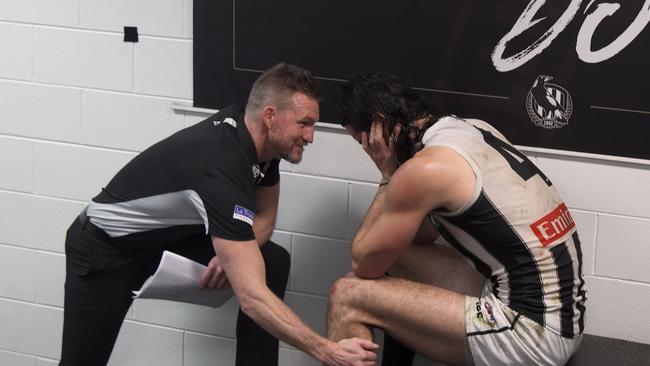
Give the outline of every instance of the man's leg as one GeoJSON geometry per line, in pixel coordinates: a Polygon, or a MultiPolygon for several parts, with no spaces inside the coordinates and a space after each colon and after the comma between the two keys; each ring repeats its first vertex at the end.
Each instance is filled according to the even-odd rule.
{"type": "MultiPolygon", "coordinates": [[[[456,295],[479,295],[484,283],[485,278],[477,272],[461,257],[451,248],[433,245],[411,245],[391,270],[391,275],[400,277],[424,284],[433,285],[424,287],[442,294],[451,292],[456,295]]],[[[330,336],[334,335],[337,321],[337,317],[345,317],[345,311],[357,312],[365,308],[357,309],[349,293],[350,284],[343,278],[334,288],[334,295],[331,300],[329,320],[330,336]],[[335,311],[337,303],[348,303],[335,311]],[[346,294],[340,294],[341,287],[346,294]]],[[[386,366],[399,365],[409,365],[412,361],[414,353],[398,341],[404,342],[404,337],[392,333],[390,329],[385,329],[386,340],[384,346],[384,356],[382,364],[386,366]]],[[[424,311],[435,311],[434,306],[444,306],[443,313],[454,309],[448,309],[449,304],[442,299],[435,299],[431,301],[431,296],[425,295],[417,296],[417,293],[396,295],[388,291],[386,295],[398,301],[403,296],[405,301],[411,297],[416,306],[432,307],[424,311]]],[[[461,356],[464,352],[464,296],[451,296],[457,301],[461,314],[460,322],[462,333],[459,351],[461,356]]],[[[438,338],[429,341],[425,340],[426,349],[416,349],[423,354],[442,361],[444,356],[436,356],[434,342],[441,342],[438,338]]],[[[349,335],[355,334],[359,336],[370,333],[364,329],[366,325],[383,327],[379,325],[370,323],[362,324],[349,324],[349,335]]],[[[379,313],[371,314],[383,320],[387,316],[394,320],[394,313],[403,305],[399,304],[393,304],[396,308],[376,309],[379,313]]],[[[367,301],[381,303],[385,300],[380,294],[370,290],[367,301]]],[[[398,327],[406,333],[412,332],[421,333],[422,330],[406,328],[398,323],[398,327]]],[[[406,342],[408,346],[415,347],[410,342],[406,342]]],[[[436,318],[431,318],[431,322],[436,322],[436,318]]],[[[372,282],[378,281],[369,281],[372,288],[372,282]]],[[[345,322],[341,326],[346,327],[345,322]]],[[[423,332],[428,335],[432,333],[423,332]]]]}
{"type": "Polygon", "coordinates": [[[384,337],[382,357],[381,366],[407,366],[412,365],[415,356],[415,352],[392,337],[388,334],[384,332],[384,337]]]}
{"type": "MultiPolygon", "coordinates": [[[[278,366],[278,340],[270,334],[264,330],[239,309],[236,333],[237,337],[237,349],[236,366],[278,366]]],[[[290,264],[290,255],[284,248],[270,241],[260,248],[265,262],[267,284],[273,293],[283,300],[288,280],[290,264]]]]}
{"type": "Polygon", "coordinates": [[[64,305],[64,319],[61,360],[59,366],[99,366],[107,364],[124,318],[132,301],[132,290],[139,288],[149,275],[155,270],[160,257],[155,255],[140,256],[119,269],[104,272],[96,270],[99,253],[93,249],[104,244],[83,231],[80,223],[75,222],[69,231],[66,241],[66,275],[64,305]]]}
{"type": "MultiPolygon", "coordinates": [[[[263,329],[239,309],[236,331],[237,343],[236,366],[278,366],[278,340],[263,329]]],[[[284,248],[268,240],[260,249],[265,262],[267,284],[275,295],[282,299],[285,293],[288,280],[290,264],[290,255],[284,248]]],[[[215,254],[210,238],[205,235],[180,242],[168,249],[178,254],[207,265],[215,254]]]]}

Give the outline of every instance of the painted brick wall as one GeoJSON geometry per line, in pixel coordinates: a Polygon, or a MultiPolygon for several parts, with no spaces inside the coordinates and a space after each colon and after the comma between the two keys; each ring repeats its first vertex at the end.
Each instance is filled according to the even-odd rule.
{"type": "MultiPolygon", "coordinates": [[[[63,299],[65,230],[75,216],[121,166],[146,147],[177,130],[201,120],[202,114],[174,112],[172,103],[192,103],[192,0],[0,0],[0,43],[4,52],[0,60],[0,365],[52,366],[59,357],[63,299]],[[138,26],[140,43],[123,43],[122,26],[138,26]]],[[[650,343],[650,273],[646,268],[650,258],[650,192],[650,168],[646,166],[539,154],[531,155],[561,190],[579,226],[584,248],[589,295],[587,333],[650,343]]],[[[292,252],[293,265],[286,302],[311,326],[324,333],[328,288],[335,279],[350,269],[350,240],[374,194],[378,174],[354,141],[340,132],[320,128],[301,165],[283,164],[280,216],[274,239],[292,252]]],[[[234,361],[234,327],[237,305],[233,300],[219,309],[156,301],[136,301],[128,314],[110,363],[116,366],[152,364],[176,366],[232,365],[234,361]]],[[[284,343],[281,350],[281,364],[288,366],[318,365],[315,361],[284,343]]],[[[431,365],[420,358],[418,365],[431,365]]]]}

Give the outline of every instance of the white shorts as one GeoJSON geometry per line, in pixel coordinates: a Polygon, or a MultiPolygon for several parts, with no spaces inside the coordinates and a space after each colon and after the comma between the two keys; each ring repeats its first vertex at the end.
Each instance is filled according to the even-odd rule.
{"type": "Polygon", "coordinates": [[[492,288],[488,281],[484,288],[480,298],[465,296],[465,302],[466,310],[465,323],[467,338],[466,349],[468,364],[478,366],[517,365],[565,365],[581,343],[582,334],[572,339],[566,338],[559,335],[511,309],[500,301],[492,292],[492,288]]]}

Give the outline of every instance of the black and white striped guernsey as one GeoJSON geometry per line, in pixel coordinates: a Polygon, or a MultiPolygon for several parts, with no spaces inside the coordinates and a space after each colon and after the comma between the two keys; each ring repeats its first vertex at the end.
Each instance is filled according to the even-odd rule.
{"type": "Polygon", "coordinates": [[[468,162],[477,177],[473,198],[461,209],[456,212],[433,211],[430,216],[445,239],[461,253],[473,262],[477,270],[490,280],[495,296],[511,308],[564,337],[571,338],[583,332],[584,324],[586,291],[582,270],[582,255],[577,230],[570,213],[549,179],[528,159],[507,141],[503,135],[487,123],[473,119],[465,120],[452,116],[442,118],[426,131],[423,137],[424,146],[443,146],[454,150],[468,162]]]}
{"type": "Polygon", "coordinates": [[[243,111],[235,106],[226,108],[203,121],[184,129],[153,145],[138,155],[117,173],[105,188],[88,204],[87,215],[91,223],[100,228],[112,238],[136,246],[162,246],[191,235],[208,234],[226,239],[241,241],[255,239],[252,228],[256,207],[256,185],[271,186],[279,182],[279,160],[258,163],[256,150],[243,119],[243,111]]]}

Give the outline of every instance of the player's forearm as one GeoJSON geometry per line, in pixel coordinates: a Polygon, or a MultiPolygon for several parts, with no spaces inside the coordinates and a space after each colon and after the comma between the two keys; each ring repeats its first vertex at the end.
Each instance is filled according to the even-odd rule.
{"type": "Polygon", "coordinates": [[[366,214],[362,223],[353,240],[352,247],[352,252],[353,262],[360,263],[364,258],[372,249],[372,243],[368,243],[364,240],[367,234],[374,224],[384,208],[386,186],[380,186],[375,197],[366,214]]]}
{"type": "Polygon", "coordinates": [[[302,322],[292,310],[277,297],[268,289],[261,291],[257,291],[253,294],[243,294],[239,296],[242,310],[258,324],[275,337],[306,352],[323,363],[330,363],[335,345],[335,343],[319,335],[302,322]]]}

